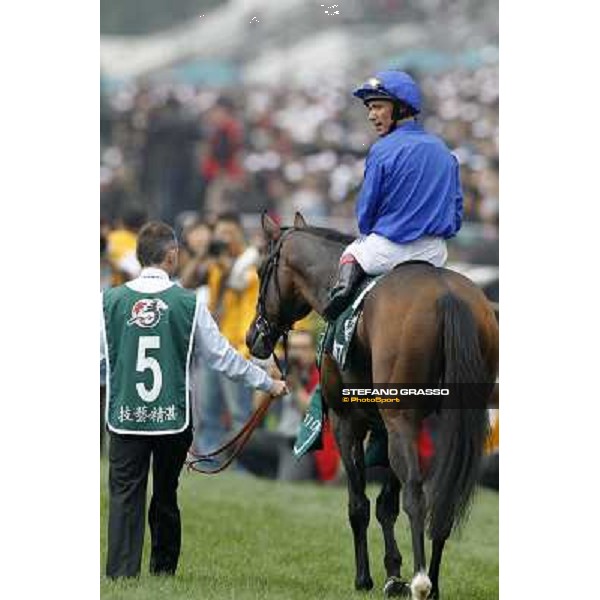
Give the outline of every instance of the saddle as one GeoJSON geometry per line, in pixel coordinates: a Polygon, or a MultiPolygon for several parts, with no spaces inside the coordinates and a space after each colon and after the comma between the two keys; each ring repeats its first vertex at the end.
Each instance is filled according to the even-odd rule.
{"type": "Polygon", "coordinates": [[[374,277],[367,277],[358,285],[349,299],[349,303],[335,321],[327,322],[327,326],[320,339],[317,350],[317,365],[320,369],[324,352],[332,355],[341,370],[345,368],[349,352],[358,320],[361,314],[365,297],[385,275],[379,275],[374,277]]]}
{"type": "MultiPolygon", "coordinates": [[[[317,351],[317,364],[320,369],[324,351],[331,354],[341,370],[346,369],[349,352],[359,318],[361,314],[365,298],[378,282],[390,273],[385,273],[377,276],[367,276],[360,282],[351,295],[346,307],[335,321],[328,322],[325,330],[321,337],[317,351]]],[[[395,266],[392,272],[410,265],[419,264],[432,265],[425,261],[413,260],[401,263],[395,266]]]]}

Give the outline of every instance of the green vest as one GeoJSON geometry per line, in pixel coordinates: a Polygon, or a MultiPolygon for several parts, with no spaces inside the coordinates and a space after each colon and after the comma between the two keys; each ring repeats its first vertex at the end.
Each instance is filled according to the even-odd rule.
{"type": "Polygon", "coordinates": [[[104,340],[106,352],[107,384],[106,421],[110,431],[123,434],[171,434],[183,431],[190,424],[190,398],[189,371],[196,320],[196,294],[174,285],[163,291],[151,293],[137,292],[122,284],[103,293],[104,340]]]}

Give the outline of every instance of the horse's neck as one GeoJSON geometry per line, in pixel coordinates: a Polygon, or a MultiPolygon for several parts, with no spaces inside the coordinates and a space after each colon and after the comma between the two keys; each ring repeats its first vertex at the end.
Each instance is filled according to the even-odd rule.
{"type": "Polygon", "coordinates": [[[340,256],[345,246],[329,243],[317,242],[311,247],[308,260],[300,262],[294,264],[294,269],[299,276],[301,292],[305,299],[316,312],[321,314],[327,302],[330,287],[336,275],[340,256]]]}

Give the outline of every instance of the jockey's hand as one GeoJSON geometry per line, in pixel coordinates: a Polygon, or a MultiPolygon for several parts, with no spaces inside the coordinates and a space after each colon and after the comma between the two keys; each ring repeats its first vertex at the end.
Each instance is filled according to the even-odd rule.
{"type": "Polygon", "coordinates": [[[289,391],[286,382],[283,380],[274,380],[273,384],[269,392],[272,397],[277,398],[289,394],[289,391]]]}

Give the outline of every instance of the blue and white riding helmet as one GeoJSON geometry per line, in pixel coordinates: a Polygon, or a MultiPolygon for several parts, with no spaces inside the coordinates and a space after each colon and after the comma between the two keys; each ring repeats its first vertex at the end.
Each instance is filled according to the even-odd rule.
{"type": "Polygon", "coordinates": [[[376,73],[375,76],[370,78],[352,93],[365,103],[371,100],[380,99],[384,99],[394,101],[400,100],[408,105],[417,113],[421,112],[422,104],[422,97],[421,92],[417,84],[411,76],[406,73],[401,71],[388,70],[376,73]]]}

